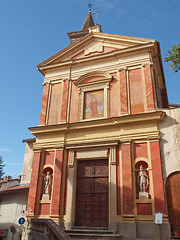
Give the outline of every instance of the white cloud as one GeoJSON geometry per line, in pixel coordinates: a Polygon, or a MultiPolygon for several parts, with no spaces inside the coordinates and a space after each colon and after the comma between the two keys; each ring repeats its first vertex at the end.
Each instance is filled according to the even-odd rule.
{"type": "Polygon", "coordinates": [[[11,149],[7,148],[0,148],[0,152],[11,152],[11,149]]]}
{"type": "MultiPolygon", "coordinates": [[[[122,7],[122,3],[121,5],[120,0],[110,0],[112,1],[106,0],[97,0],[97,2],[99,5],[100,10],[102,10],[102,12],[105,8],[109,10],[109,11],[113,11],[117,13],[122,16],[126,14],[126,12],[122,7]]],[[[95,4],[94,5],[95,7],[95,4]]]]}
{"type": "Polygon", "coordinates": [[[10,165],[11,166],[22,166],[24,164],[21,162],[7,162],[5,163],[6,167],[10,165]]]}
{"type": "Polygon", "coordinates": [[[103,7],[112,9],[113,7],[114,9],[115,5],[113,1],[103,0],[97,0],[97,2],[103,6],[103,7]]]}

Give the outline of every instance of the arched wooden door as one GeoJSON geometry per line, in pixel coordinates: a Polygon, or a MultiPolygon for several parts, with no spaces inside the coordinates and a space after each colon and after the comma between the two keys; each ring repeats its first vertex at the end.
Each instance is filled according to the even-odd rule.
{"type": "Polygon", "coordinates": [[[166,182],[166,193],[168,212],[169,220],[173,231],[178,231],[180,234],[180,170],[169,175],[166,182]]]}

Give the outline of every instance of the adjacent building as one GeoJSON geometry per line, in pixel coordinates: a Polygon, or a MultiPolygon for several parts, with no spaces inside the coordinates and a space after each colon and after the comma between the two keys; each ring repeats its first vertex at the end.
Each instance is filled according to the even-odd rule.
{"type": "Polygon", "coordinates": [[[179,199],[180,193],[180,105],[171,105],[169,109],[165,109],[164,111],[166,114],[164,120],[159,123],[160,135],[161,136],[160,141],[161,156],[162,164],[162,168],[165,192],[168,215],[172,230],[176,236],[180,236],[180,203],[179,199]]]}
{"type": "Polygon", "coordinates": [[[0,240],[21,240],[22,234],[24,227],[24,220],[26,220],[26,208],[28,196],[29,186],[31,174],[33,155],[32,145],[35,140],[33,139],[29,139],[22,142],[26,142],[26,148],[22,173],[17,179],[13,179],[9,176],[4,176],[4,180],[0,180],[0,240]]]}

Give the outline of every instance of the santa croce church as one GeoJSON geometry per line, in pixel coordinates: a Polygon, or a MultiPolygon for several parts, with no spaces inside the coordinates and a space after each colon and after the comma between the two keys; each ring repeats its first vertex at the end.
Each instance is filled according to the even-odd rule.
{"type": "Polygon", "coordinates": [[[157,239],[169,240],[171,233],[163,181],[163,173],[160,150],[160,137],[159,123],[163,121],[166,114],[164,110],[169,108],[159,44],[156,40],[103,33],[100,25],[95,25],[89,8],[88,14],[80,31],[69,32],[70,45],[38,65],[38,70],[44,75],[42,103],[39,124],[30,128],[31,134],[35,136],[33,147],[34,155],[27,207],[27,214],[28,222],[26,239],[157,239]],[[156,225],[155,220],[161,221],[156,225]],[[56,238],[56,234],[63,235],[56,238]]]}

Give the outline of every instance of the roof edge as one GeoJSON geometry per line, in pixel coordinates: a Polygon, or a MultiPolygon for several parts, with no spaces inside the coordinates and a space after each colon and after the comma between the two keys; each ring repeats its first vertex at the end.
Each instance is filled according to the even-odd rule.
{"type": "Polygon", "coordinates": [[[94,32],[92,32],[87,34],[81,38],[76,42],[74,42],[71,44],[67,46],[67,47],[56,53],[39,64],[37,66],[38,70],[43,74],[39,69],[39,68],[44,66],[50,63],[58,58],[62,55],[74,48],[79,46],[83,44],[91,38],[95,37],[100,38],[104,38],[104,37],[108,39],[109,38],[117,39],[117,40],[121,38],[122,39],[125,41],[133,41],[131,40],[137,41],[135,42],[141,41],[145,43],[153,42],[154,43],[158,41],[154,39],[143,38],[128,36],[121,35],[115,34],[111,34],[99,32],[98,33],[94,32]]]}

